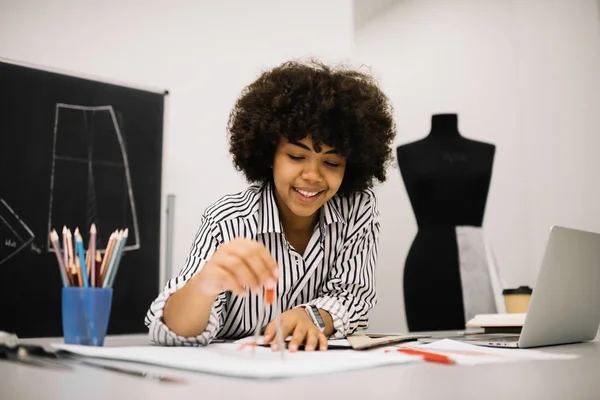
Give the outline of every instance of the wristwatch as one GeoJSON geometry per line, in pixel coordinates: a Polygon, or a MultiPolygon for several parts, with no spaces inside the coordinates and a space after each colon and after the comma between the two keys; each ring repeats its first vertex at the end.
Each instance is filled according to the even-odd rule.
{"type": "Polygon", "coordinates": [[[307,305],[309,306],[305,306],[305,310],[308,315],[311,319],[317,328],[322,332],[324,331],[326,327],[325,323],[322,318],[317,307],[313,305],[307,305]]]}

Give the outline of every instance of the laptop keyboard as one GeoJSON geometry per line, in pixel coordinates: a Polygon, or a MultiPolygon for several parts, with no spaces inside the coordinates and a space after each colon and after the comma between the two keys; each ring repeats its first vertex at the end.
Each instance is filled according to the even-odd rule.
{"type": "Polygon", "coordinates": [[[464,336],[461,340],[466,341],[478,341],[501,342],[508,343],[515,342],[519,342],[520,335],[515,334],[515,335],[490,334],[484,334],[480,335],[476,334],[471,334],[473,335],[468,335],[464,336]]]}
{"type": "Polygon", "coordinates": [[[490,339],[491,341],[502,342],[510,343],[511,342],[518,342],[519,340],[519,336],[508,336],[504,337],[501,337],[490,339]]]}

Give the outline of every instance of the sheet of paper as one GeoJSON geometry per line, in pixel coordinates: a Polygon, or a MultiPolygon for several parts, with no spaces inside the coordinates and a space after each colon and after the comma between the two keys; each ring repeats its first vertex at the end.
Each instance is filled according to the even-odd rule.
{"type": "Polygon", "coordinates": [[[279,352],[273,352],[270,348],[256,347],[253,355],[252,348],[247,347],[241,350],[239,344],[229,343],[212,344],[206,347],[160,347],[152,346],[130,347],[97,347],[60,344],[51,344],[55,348],[68,351],[83,356],[145,363],[168,367],[216,374],[235,377],[252,378],[286,378],[315,375],[413,362],[419,362],[417,358],[396,353],[370,352],[359,352],[351,350],[303,352],[285,353],[285,360],[281,359],[279,352]]]}
{"type": "MultiPolygon", "coordinates": [[[[347,339],[328,339],[328,345],[337,348],[346,348],[351,349],[352,347],[347,339]]],[[[240,339],[232,343],[239,344],[249,343],[254,341],[254,336],[244,338],[240,339]]],[[[259,335],[258,339],[258,343],[261,344],[263,343],[264,337],[259,335]]],[[[293,336],[289,336],[285,339],[286,342],[291,340],[293,336]]]]}
{"type": "Polygon", "coordinates": [[[537,360],[566,360],[578,358],[578,355],[560,354],[554,354],[537,350],[526,349],[496,348],[473,345],[458,341],[448,339],[444,339],[435,342],[426,344],[410,343],[399,345],[396,347],[413,347],[439,354],[445,355],[453,359],[458,365],[474,365],[491,363],[518,362],[537,360]]]}

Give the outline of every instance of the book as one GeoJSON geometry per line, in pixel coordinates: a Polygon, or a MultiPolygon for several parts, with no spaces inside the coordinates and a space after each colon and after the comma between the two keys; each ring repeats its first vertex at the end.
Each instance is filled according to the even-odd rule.
{"type": "Polygon", "coordinates": [[[400,343],[417,340],[421,338],[429,337],[431,335],[417,335],[403,334],[399,335],[393,334],[364,333],[362,334],[356,334],[345,337],[350,344],[353,350],[365,350],[385,346],[394,345],[400,343]]]}
{"type": "Polygon", "coordinates": [[[479,314],[467,322],[466,327],[474,327],[483,328],[485,333],[498,333],[513,334],[521,332],[525,319],[526,313],[504,313],[500,314],[479,314]]]}

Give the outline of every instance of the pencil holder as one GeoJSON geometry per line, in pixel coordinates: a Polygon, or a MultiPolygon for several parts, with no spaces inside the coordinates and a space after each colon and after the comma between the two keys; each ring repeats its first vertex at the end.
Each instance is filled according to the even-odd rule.
{"type": "Polygon", "coordinates": [[[110,316],[113,290],[111,288],[77,287],[62,287],[62,320],[64,341],[68,344],[73,344],[97,346],[103,346],[110,316]]]}

